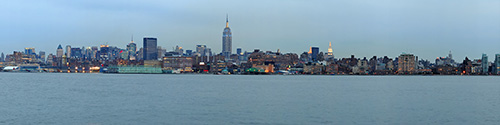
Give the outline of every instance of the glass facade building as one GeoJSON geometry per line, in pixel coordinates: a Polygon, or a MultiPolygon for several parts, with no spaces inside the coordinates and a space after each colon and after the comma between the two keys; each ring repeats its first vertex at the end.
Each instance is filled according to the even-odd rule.
{"type": "Polygon", "coordinates": [[[145,37],[143,40],[143,60],[157,60],[158,55],[157,44],[157,38],[149,37],[145,37]]]}

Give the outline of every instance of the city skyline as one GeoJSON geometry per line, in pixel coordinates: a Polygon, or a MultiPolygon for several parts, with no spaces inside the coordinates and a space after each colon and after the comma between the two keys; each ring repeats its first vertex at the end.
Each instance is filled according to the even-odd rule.
{"type": "Polygon", "coordinates": [[[87,47],[107,44],[123,48],[129,43],[130,35],[141,36],[158,36],[158,45],[171,51],[171,47],[178,45],[187,49],[194,50],[196,45],[202,44],[213,48],[212,52],[217,53],[222,51],[220,30],[224,25],[223,20],[226,13],[232,16],[232,29],[235,34],[232,49],[241,48],[245,51],[250,51],[256,48],[266,50],[299,53],[305,52],[312,46],[318,46],[321,52],[327,52],[329,42],[332,42],[335,57],[348,57],[353,54],[358,57],[385,56],[395,57],[403,52],[412,53],[423,59],[432,60],[436,58],[446,56],[451,49],[456,60],[462,60],[466,56],[472,59],[481,58],[482,53],[493,55],[499,53],[500,39],[500,12],[499,1],[380,1],[376,2],[370,1],[256,1],[252,3],[227,1],[121,1],[10,1],[6,2],[7,7],[0,9],[2,19],[0,26],[7,30],[0,31],[1,43],[0,52],[9,53],[28,47],[34,47],[38,51],[44,51],[48,54],[56,54],[56,49],[59,44],[63,46],[70,45],[76,47],[87,47]],[[19,9],[18,6],[22,6],[27,9],[19,9]]]}

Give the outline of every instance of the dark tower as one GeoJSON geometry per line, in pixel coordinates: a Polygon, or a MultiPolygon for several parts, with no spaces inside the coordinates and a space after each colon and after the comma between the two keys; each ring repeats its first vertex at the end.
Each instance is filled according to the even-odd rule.
{"type": "Polygon", "coordinates": [[[158,55],[157,46],[157,38],[149,37],[145,37],[143,40],[143,60],[157,60],[158,55]]]}

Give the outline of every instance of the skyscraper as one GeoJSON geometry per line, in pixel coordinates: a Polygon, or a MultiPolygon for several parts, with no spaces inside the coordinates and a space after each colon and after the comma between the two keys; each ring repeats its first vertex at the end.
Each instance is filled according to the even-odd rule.
{"type": "Polygon", "coordinates": [[[40,51],[38,57],[39,55],[40,60],[45,63],[45,52],[44,51],[40,51]]]}
{"type": "Polygon", "coordinates": [[[71,48],[70,54],[70,58],[74,58],[78,59],[82,57],[82,52],[81,48],[77,48],[79,47],[75,48],[71,48]]]}
{"type": "Polygon", "coordinates": [[[311,47],[312,53],[311,52],[312,61],[317,62],[315,61],[319,61],[318,60],[319,47],[311,47]]]}
{"type": "Polygon", "coordinates": [[[136,60],[136,56],[135,56],[137,49],[136,45],[133,40],[133,36],[132,35],[131,42],[127,45],[128,57],[130,60],[136,60]]]}
{"type": "Polygon", "coordinates": [[[484,74],[488,74],[488,56],[486,54],[482,54],[481,67],[483,75],[484,74]]]}
{"type": "Polygon", "coordinates": [[[35,55],[35,48],[25,48],[25,54],[28,55],[35,55]]]}
{"type": "Polygon", "coordinates": [[[144,37],[143,40],[143,60],[157,60],[158,55],[157,44],[157,38],[149,37],[144,37]]]}
{"type": "Polygon", "coordinates": [[[236,54],[240,56],[241,55],[243,55],[242,50],[241,48],[237,48],[237,53],[236,54]]]}
{"type": "Polygon", "coordinates": [[[5,58],[4,53],[2,51],[0,58],[0,62],[4,62],[5,58]]]}
{"type": "Polygon", "coordinates": [[[226,14],[226,27],[224,29],[222,39],[222,55],[226,57],[226,59],[230,59],[229,58],[232,52],[232,35],[231,30],[228,25],[228,17],[226,14]]]}
{"type": "Polygon", "coordinates": [[[315,62],[319,60],[318,59],[319,47],[310,47],[310,52],[309,53],[311,57],[311,61],[315,62]]]}
{"type": "Polygon", "coordinates": [[[449,53],[448,57],[452,60],[453,60],[452,56],[452,52],[450,50],[449,53]]]}
{"type": "Polygon", "coordinates": [[[326,60],[333,60],[334,59],[333,50],[331,44],[331,42],[329,42],[329,46],[328,51],[326,55],[326,60]]]}
{"type": "Polygon", "coordinates": [[[186,50],[185,54],[187,55],[185,56],[191,56],[192,54],[192,50],[186,50]]]}
{"type": "Polygon", "coordinates": [[[71,57],[71,47],[72,46],[68,45],[66,47],[66,57],[69,58],[71,57]]]}
{"type": "Polygon", "coordinates": [[[58,48],[57,46],[56,56],[57,58],[61,58],[63,55],[63,49],[61,45],[59,44],[58,48]]]}
{"type": "Polygon", "coordinates": [[[91,51],[90,58],[93,59],[97,59],[98,57],[97,53],[98,55],[98,47],[97,46],[93,46],[91,47],[91,51]]]}
{"type": "Polygon", "coordinates": [[[100,47],[99,56],[99,60],[108,60],[111,54],[110,55],[110,50],[109,45],[101,45],[100,47]]]}
{"type": "Polygon", "coordinates": [[[201,54],[198,56],[205,56],[206,52],[205,54],[206,46],[207,45],[197,45],[196,49],[196,53],[201,54]]]}
{"type": "Polygon", "coordinates": [[[493,68],[495,72],[494,73],[498,75],[499,73],[500,75],[500,54],[496,54],[495,57],[494,66],[496,67],[493,67],[493,68]]]}
{"type": "Polygon", "coordinates": [[[164,49],[160,46],[157,46],[157,59],[160,58],[162,58],[166,52],[166,49],[164,49]]]}
{"type": "Polygon", "coordinates": [[[329,56],[333,56],[333,50],[331,44],[331,42],[329,42],[329,46],[327,55],[329,56]]]}
{"type": "Polygon", "coordinates": [[[176,45],[174,52],[176,52],[180,55],[183,55],[183,51],[182,47],[180,47],[176,45]]]}
{"type": "Polygon", "coordinates": [[[83,53],[84,57],[84,59],[85,59],[88,60],[86,59],[91,59],[92,55],[91,57],[92,53],[92,51],[91,47],[86,47],[85,49],[85,53],[83,53]]]}

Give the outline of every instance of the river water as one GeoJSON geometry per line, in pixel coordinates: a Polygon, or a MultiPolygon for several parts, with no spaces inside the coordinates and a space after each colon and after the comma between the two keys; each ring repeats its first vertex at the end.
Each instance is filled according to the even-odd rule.
{"type": "Polygon", "coordinates": [[[296,75],[292,76],[270,75],[192,75],[140,74],[77,74],[55,73],[0,73],[0,124],[216,124],[299,124],[397,124],[500,124],[500,77],[496,76],[316,76],[296,75]]]}

